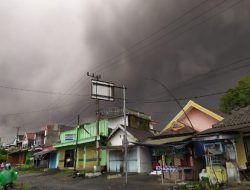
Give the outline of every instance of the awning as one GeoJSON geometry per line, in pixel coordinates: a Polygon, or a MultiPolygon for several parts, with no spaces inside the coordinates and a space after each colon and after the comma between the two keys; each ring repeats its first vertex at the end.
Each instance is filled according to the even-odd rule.
{"type": "Polygon", "coordinates": [[[173,143],[178,143],[184,141],[185,141],[192,138],[192,135],[187,135],[189,136],[182,136],[172,137],[168,137],[160,139],[149,140],[145,142],[145,144],[152,145],[161,145],[173,143]]]}
{"type": "Polygon", "coordinates": [[[193,138],[193,141],[207,141],[220,140],[231,139],[235,139],[239,136],[238,135],[237,133],[233,134],[223,134],[215,133],[213,134],[201,135],[193,138]]]}
{"type": "Polygon", "coordinates": [[[34,153],[33,156],[35,158],[39,158],[43,157],[47,154],[55,151],[55,149],[45,149],[39,152],[34,153]]]}

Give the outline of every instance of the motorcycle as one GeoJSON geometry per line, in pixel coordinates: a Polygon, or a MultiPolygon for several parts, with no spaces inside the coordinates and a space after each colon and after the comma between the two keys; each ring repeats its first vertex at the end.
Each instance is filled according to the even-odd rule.
{"type": "Polygon", "coordinates": [[[85,178],[85,174],[83,173],[78,172],[80,171],[76,171],[74,172],[72,177],[74,178],[78,177],[85,178]]]}

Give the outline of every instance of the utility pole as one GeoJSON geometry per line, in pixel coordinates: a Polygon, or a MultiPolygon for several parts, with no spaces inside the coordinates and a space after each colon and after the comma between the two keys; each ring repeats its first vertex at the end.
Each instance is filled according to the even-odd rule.
{"type": "Polygon", "coordinates": [[[74,172],[76,172],[77,159],[78,147],[78,133],[80,126],[80,116],[79,113],[77,119],[78,117],[78,125],[76,129],[76,146],[75,150],[74,163],[74,172]]]}
{"type": "Polygon", "coordinates": [[[17,132],[16,136],[18,137],[20,128],[22,127],[19,126],[17,127],[15,128],[17,128],[17,132]]]}
{"type": "Polygon", "coordinates": [[[20,126],[16,126],[18,127],[14,127],[17,129],[16,136],[16,142],[17,144],[19,132],[21,127],[20,126]]]}
{"type": "Polygon", "coordinates": [[[127,148],[128,144],[127,137],[127,133],[126,118],[126,89],[124,85],[123,86],[123,106],[124,122],[124,153],[125,169],[125,182],[127,185],[127,179],[128,175],[127,168],[127,148]]]}
{"type": "MultiPolygon", "coordinates": [[[[99,154],[100,149],[100,145],[98,140],[99,132],[99,122],[100,118],[99,111],[99,99],[96,99],[96,170],[99,171],[100,169],[100,152],[99,154]]],[[[90,72],[87,72],[87,76],[88,76],[97,80],[98,82],[101,78],[101,75],[95,75],[94,72],[91,76],[89,73],[90,72]]],[[[96,90],[97,92],[97,89],[96,90]]]]}

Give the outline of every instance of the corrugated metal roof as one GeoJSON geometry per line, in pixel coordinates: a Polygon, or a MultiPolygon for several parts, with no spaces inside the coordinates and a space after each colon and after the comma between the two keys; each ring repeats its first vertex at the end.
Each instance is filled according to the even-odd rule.
{"type": "Polygon", "coordinates": [[[145,142],[145,144],[156,145],[171,144],[169,143],[181,142],[192,138],[192,135],[189,135],[187,136],[170,137],[161,139],[149,140],[145,142]]]}
{"type": "Polygon", "coordinates": [[[52,152],[56,150],[52,147],[53,148],[47,148],[41,151],[37,152],[33,154],[34,157],[38,157],[52,152]]]}

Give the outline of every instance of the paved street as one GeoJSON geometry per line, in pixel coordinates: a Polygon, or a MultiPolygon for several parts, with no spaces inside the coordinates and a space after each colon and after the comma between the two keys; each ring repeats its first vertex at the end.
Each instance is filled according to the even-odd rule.
{"type": "Polygon", "coordinates": [[[108,190],[115,189],[117,190],[122,189],[145,190],[149,189],[160,190],[166,190],[171,189],[172,184],[166,184],[162,185],[159,176],[139,175],[130,175],[128,178],[128,183],[129,184],[125,185],[125,179],[123,178],[110,179],[110,180],[107,179],[107,175],[102,175],[104,176],[89,179],[77,178],[74,179],[70,176],[52,175],[30,174],[20,175],[17,183],[23,183],[26,188],[31,189],[56,189],[65,190],[69,189],[74,190],[82,189],[91,190],[108,190]]]}
{"type": "MultiPolygon", "coordinates": [[[[45,190],[77,190],[81,189],[88,190],[113,190],[111,189],[120,190],[126,189],[139,190],[167,190],[176,189],[173,183],[167,183],[165,180],[165,184],[162,185],[159,176],[139,175],[133,174],[135,175],[129,175],[128,182],[126,186],[124,182],[124,178],[120,178],[112,179],[108,180],[105,174],[99,177],[89,179],[77,178],[73,178],[68,175],[52,174],[54,175],[44,175],[40,173],[32,174],[28,174],[20,175],[18,179],[17,184],[23,183],[24,188],[22,189],[45,190]]],[[[246,182],[241,183],[243,184],[233,187],[225,187],[222,189],[233,190],[237,190],[250,189],[250,183],[246,182]]]]}

